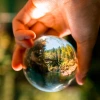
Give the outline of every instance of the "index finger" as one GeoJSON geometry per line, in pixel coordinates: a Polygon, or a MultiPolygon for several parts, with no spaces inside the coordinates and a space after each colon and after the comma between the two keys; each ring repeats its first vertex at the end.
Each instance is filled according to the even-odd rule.
{"type": "MultiPolygon", "coordinates": [[[[29,0],[26,4],[22,9],[16,16],[13,20],[12,25],[13,23],[13,30],[15,38],[20,39],[20,38],[23,39],[27,38],[29,36],[30,37],[34,37],[35,35],[33,31],[29,30],[29,28],[27,24],[30,23],[30,22],[32,18],[31,15],[33,9],[34,11],[35,7],[31,1],[32,0],[29,0]]],[[[36,23],[36,19],[34,19],[33,18],[34,22],[31,23],[34,24],[36,23]]]]}

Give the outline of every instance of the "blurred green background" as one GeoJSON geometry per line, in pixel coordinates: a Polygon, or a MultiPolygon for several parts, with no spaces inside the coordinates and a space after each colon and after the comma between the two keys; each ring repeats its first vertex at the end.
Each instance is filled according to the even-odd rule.
{"type": "MultiPolygon", "coordinates": [[[[82,86],[77,85],[77,84],[75,81],[67,88],[59,92],[53,93],[46,93],[38,90],[31,86],[27,81],[23,74],[23,71],[15,72],[11,67],[11,62],[14,46],[15,43],[13,34],[12,29],[12,25],[11,23],[13,18],[16,14],[23,6],[27,1],[28,0],[0,0],[0,100],[100,100],[100,31],[98,37],[96,44],[94,48],[91,64],[90,69],[88,73],[86,81],[84,85],[82,86]]],[[[73,38],[69,37],[71,42],[74,44],[73,38]]],[[[85,64],[84,65],[85,67],[85,64]]]]}

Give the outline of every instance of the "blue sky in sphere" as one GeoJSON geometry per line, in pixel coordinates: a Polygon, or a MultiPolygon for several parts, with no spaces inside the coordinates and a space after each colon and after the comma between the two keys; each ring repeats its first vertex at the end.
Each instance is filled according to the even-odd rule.
{"type": "Polygon", "coordinates": [[[46,50],[49,50],[55,48],[55,49],[60,47],[65,46],[68,44],[67,41],[59,38],[49,36],[49,37],[46,38],[46,50]]]}

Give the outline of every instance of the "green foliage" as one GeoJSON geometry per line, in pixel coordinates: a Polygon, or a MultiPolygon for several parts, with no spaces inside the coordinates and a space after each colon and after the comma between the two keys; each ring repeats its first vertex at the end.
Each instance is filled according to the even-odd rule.
{"type": "MultiPolygon", "coordinates": [[[[76,61],[76,57],[74,49],[69,45],[65,45],[67,46],[63,46],[58,48],[54,48],[50,50],[45,51],[45,55],[44,53],[45,57],[45,59],[43,58],[41,58],[45,60],[44,64],[45,63],[47,63],[49,67],[48,69],[51,70],[58,70],[56,71],[61,70],[62,70],[63,73],[65,70],[69,70],[70,66],[74,66],[76,62],[74,61],[76,61]],[[56,69],[57,68],[59,69],[56,69]]],[[[74,69],[75,71],[75,68],[74,69]]]]}

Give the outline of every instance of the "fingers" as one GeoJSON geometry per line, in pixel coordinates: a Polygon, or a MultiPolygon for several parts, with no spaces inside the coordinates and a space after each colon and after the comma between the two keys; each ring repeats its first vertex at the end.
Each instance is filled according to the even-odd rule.
{"type": "Polygon", "coordinates": [[[30,28],[30,29],[36,33],[36,38],[40,37],[40,36],[44,35],[44,33],[48,30],[48,26],[47,28],[43,23],[39,22],[37,22],[37,23],[30,28]]]}
{"type": "Polygon", "coordinates": [[[76,74],[76,80],[79,85],[83,85],[85,80],[86,75],[89,69],[91,59],[92,53],[93,48],[95,43],[95,40],[91,40],[93,41],[87,41],[83,43],[77,43],[77,52],[78,62],[78,66],[76,74]]]}
{"type": "Polygon", "coordinates": [[[13,54],[12,61],[12,68],[16,71],[18,71],[22,69],[23,67],[23,57],[25,52],[25,48],[22,47],[18,45],[16,45],[15,50],[13,54]]]}
{"type": "Polygon", "coordinates": [[[55,36],[62,37],[66,36],[70,34],[70,31],[67,31],[62,33],[59,31],[58,33],[57,29],[49,28],[45,26],[45,25],[40,22],[36,23],[31,29],[32,30],[36,33],[36,38],[34,39],[36,39],[41,36],[46,35],[51,35],[55,36]]]}
{"type": "Polygon", "coordinates": [[[49,28],[42,23],[40,22],[36,23],[32,28],[31,26],[31,30],[33,30],[36,34],[36,39],[41,36],[44,35],[51,35],[60,36],[60,33],[59,33],[55,30],[51,28],[49,28]]]}
{"type": "Polygon", "coordinates": [[[31,26],[31,30],[33,30],[36,34],[36,39],[41,36],[44,35],[52,35],[60,37],[63,37],[70,34],[70,32],[68,31],[64,33],[58,32],[57,29],[49,28],[47,26],[40,22],[37,22],[32,28],[31,26]]]}
{"type": "Polygon", "coordinates": [[[15,32],[16,36],[15,34],[15,39],[16,43],[17,43],[26,48],[29,47],[31,47],[33,44],[33,40],[36,36],[34,32],[30,30],[19,30],[15,32]]]}
{"type": "Polygon", "coordinates": [[[16,43],[25,48],[29,48],[33,46],[34,42],[33,44],[33,39],[30,39],[18,40],[15,39],[16,43]]]}
{"type": "Polygon", "coordinates": [[[20,41],[26,39],[33,39],[37,36],[36,35],[32,30],[24,30],[20,29],[22,30],[17,30],[15,33],[15,38],[19,40],[20,41]]]}
{"type": "Polygon", "coordinates": [[[17,15],[14,19],[12,23],[13,27],[13,30],[16,42],[22,46],[24,45],[24,47],[30,47],[33,43],[32,42],[32,38],[33,40],[36,36],[35,33],[31,30],[29,30],[29,24],[33,24],[33,26],[36,22],[35,18],[34,20],[33,18],[32,23],[30,23],[31,21],[31,15],[30,17],[32,8],[34,11],[35,6],[32,4],[31,0],[27,2],[27,3],[23,8],[17,15]]]}
{"type": "Polygon", "coordinates": [[[63,37],[72,33],[70,32],[69,28],[68,23],[65,23],[65,21],[63,17],[61,12],[57,10],[56,12],[53,11],[52,13],[46,14],[47,15],[38,20],[41,22],[47,27],[49,28],[49,29],[45,35],[55,35],[61,37],[63,37]]]}

